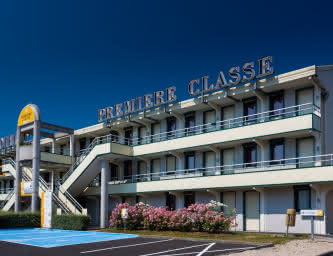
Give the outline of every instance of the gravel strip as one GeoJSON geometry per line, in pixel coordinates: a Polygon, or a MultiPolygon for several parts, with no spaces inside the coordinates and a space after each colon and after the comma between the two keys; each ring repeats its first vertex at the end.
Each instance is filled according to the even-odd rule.
{"type": "Polygon", "coordinates": [[[316,256],[333,250],[333,238],[319,237],[314,240],[315,241],[309,240],[297,240],[291,241],[285,244],[277,245],[273,247],[247,251],[240,253],[235,253],[230,255],[237,256],[316,256]]]}

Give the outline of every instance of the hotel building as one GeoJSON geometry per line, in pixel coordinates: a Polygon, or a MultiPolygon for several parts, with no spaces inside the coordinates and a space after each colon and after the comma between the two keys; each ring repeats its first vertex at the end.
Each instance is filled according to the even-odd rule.
{"type": "MultiPolygon", "coordinates": [[[[100,111],[100,123],[74,131],[71,135],[55,138],[42,138],[40,148],[40,172],[39,191],[53,190],[55,206],[65,212],[88,214],[92,217],[92,225],[106,226],[108,217],[116,204],[126,202],[132,205],[141,202],[156,206],[167,206],[171,209],[183,208],[193,203],[207,203],[212,200],[224,202],[226,215],[235,207],[237,224],[233,231],[286,232],[285,220],[286,210],[290,208],[296,209],[296,225],[288,230],[294,233],[311,233],[311,219],[300,215],[300,209],[323,209],[324,216],[315,218],[315,234],[333,234],[333,138],[329,131],[333,129],[333,118],[329,110],[333,105],[333,66],[311,66],[283,74],[261,77],[235,86],[200,94],[194,88],[199,85],[192,81],[189,90],[195,97],[182,101],[164,102],[163,98],[156,106],[123,116],[122,112],[129,112],[130,103],[123,105],[123,109],[105,109],[100,111]]],[[[0,209],[9,210],[14,208],[15,148],[8,137],[2,144],[2,170],[0,178],[0,209]]],[[[22,175],[25,182],[31,181],[31,168],[24,166],[22,175]]],[[[29,207],[29,197],[22,197],[23,207],[29,207]]],[[[144,104],[152,104],[148,96],[144,104]]]]}

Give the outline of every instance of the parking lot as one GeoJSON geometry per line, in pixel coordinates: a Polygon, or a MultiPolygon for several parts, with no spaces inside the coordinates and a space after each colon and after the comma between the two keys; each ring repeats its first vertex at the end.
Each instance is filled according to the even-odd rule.
{"type": "Polygon", "coordinates": [[[184,255],[195,256],[203,256],[224,255],[242,251],[256,249],[256,246],[247,244],[227,242],[182,240],[170,238],[149,238],[133,235],[97,232],[69,231],[41,229],[12,229],[8,230],[0,230],[0,247],[1,255],[20,256],[24,255],[43,256],[70,256],[74,255],[87,256],[108,256],[112,255],[123,256],[186,256],[184,255]]]}

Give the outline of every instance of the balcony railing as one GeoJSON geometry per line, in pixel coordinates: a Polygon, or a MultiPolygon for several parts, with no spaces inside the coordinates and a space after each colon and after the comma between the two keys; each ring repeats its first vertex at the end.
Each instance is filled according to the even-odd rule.
{"type": "Polygon", "coordinates": [[[252,125],[260,123],[289,118],[302,115],[320,113],[320,108],[310,103],[295,106],[283,108],[251,115],[234,118],[217,122],[204,124],[200,125],[156,134],[132,139],[131,142],[132,145],[140,145],[163,141],[206,133],[235,128],[245,126],[252,125]]]}
{"type": "Polygon", "coordinates": [[[14,188],[4,188],[0,189],[0,194],[8,194],[14,190],[14,188]]]}
{"type": "Polygon", "coordinates": [[[171,132],[165,132],[139,138],[125,138],[120,136],[112,135],[112,134],[95,138],[89,146],[85,149],[80,151],[80,153],[75,162],[70,169],[64,176],[62,180],[62,183],[71,175],[76,168],[86,157],[96,145],[107,143],[112,143],[132,146],[135,145],[140,145],[147,144],[169,140],[188,136],[192,136],[201,134],[211,132],[256,124],[271,121],[299,116],[303,115],[320,113],[320,109],[311,103],[310,103],[264,112],[252,115],[244,116],[212,123],[205,124],[182,129],[175,130],[171,132]]]}
{"type": "MultiPolygon", "coordinates": [[[[111,178],[109,184],[116,184],[133,183],[165,180],[190,178],[208,176],[215,176],[261,172],[295,169],[315,167],[322,167],[333,166],[333,154],[329,154],[327,155],[322,155],[302,157],[274,160],[228,165],[208,167],[203,167],[192,169],[178,170],[166,172],[150,173],[138,174],[122,177],[124,178],[116,177],[111,178]]],[[[94,181],[89,186],[99,186],[99,182],[94,181]]]]}

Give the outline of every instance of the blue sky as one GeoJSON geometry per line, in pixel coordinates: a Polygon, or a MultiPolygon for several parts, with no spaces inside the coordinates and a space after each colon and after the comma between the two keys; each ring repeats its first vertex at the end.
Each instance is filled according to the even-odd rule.
{"type": "Polygon", "coordinates": [[[190,80],[205,75],[215,78],[219,70],[226,71],[233,65],[240,65],[247,61],[270,55],[274,57],[275,73],[281,73],[311,65],[333,64],[333,32],[331,14],[332,6],[317,2],[308,5],[303,1],[175,1],[91,1],[80,0],[24,1],[12,0],[0,2],[0,55],[1,117],[0,136],[4,136],[15,132],[17,119],[21,109],[28,103],[35,103],[40,107],[43,121],[50,122],[74,128],[78,128],[97,123],[97,109],[175,85],[179,99],[188,98],[187,85],[190,80]]]}

